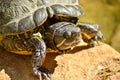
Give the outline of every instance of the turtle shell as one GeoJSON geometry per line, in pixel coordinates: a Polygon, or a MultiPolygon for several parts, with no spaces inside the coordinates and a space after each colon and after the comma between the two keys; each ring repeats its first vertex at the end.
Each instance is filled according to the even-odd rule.
{"type": "Polygon", "coordinates": [[[1,0],[0,3],[0,36],[9,35],[14,35],[19,33],[23,33],[27,31],[33,30],[37,27],[38,27],[44,23],[47,19],[48,17],[52,17],[57,14],[68,15],[68,16],[72,16],[76,17],[81,15],[83,12],[79,4],[78,0],[1,0]]]}

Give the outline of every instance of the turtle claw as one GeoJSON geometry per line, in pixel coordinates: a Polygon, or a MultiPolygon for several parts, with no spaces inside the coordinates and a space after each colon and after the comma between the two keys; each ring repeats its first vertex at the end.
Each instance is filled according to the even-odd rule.
{"type": "Polygon", "coordinates": [[[40,69],[34,69],[34,73],[39,77],[39,80],[50,80],[50,75],[49,71],[45,68],[41,67],[40,69]]]}
{"type": "MultiPolygon", "coordinates": [[[[41,77],[45,80],[50,80],[50,72],[48,71],[49,70],[43,67],[40,68],[41,73],[41,77]]],[[[41,78],[40,80],[42,80],[41,78]]]]}
{"type": "MultiPolygon", "coordinates": [[[[42,73],[42,75],[41,75],[43,79],[44,80],[50,80],[50,75],[46,74],[47,73],[42,73]]],[[[41,78],[40,80],[42,80],[41,78]]]]}
{"type": "Polygon", "coordinates": [[[40,72],[39,76],[39,80],[50,80],[50,76],[47,76],[49,75],[43,72],[40,72]]]}

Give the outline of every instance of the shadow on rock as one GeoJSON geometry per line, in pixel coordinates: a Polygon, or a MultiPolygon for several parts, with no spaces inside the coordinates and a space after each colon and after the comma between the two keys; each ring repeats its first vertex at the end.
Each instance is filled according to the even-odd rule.
{"type": "MultiPolygon", "coordinates": [[[[12,80],[37,80],[37,78],[34,74],[32,70],[31,57],[32,56],[20,55],[12,53],[9,52],[0,47],[0,70],[5,69],[6,73],[10,76],[12,80]]],[[[50,72],[51,73],[53,73],[55,68],[57,65],[55,59],[54,61],[55,57],[59,54],[55,53],[47,53],[45,61],[43,66],[47,68],[50,72]]]]}

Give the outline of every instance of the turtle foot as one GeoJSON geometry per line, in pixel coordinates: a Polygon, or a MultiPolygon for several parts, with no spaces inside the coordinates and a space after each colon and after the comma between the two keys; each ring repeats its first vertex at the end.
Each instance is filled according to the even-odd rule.
{"type": "Polygon", "coordinates": [[[39,80],[51,80],[50,77],[50,73],[46,68],[42,67],[38,69],[33,68],[35,69],[33,69],[35,74],[39,77],[39,80]]]}

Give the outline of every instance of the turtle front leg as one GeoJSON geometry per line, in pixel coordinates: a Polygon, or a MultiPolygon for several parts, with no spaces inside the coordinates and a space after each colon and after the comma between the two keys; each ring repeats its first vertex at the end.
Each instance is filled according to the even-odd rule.
{"type": "Polygon", "coordinates": [[[33,52],[34,54],[32,58],[33,62],[33,69],[34,73],[38,76],[40,80],[45,79],[46,80],[50,80],[49,71],[46,69],[41,67],[44,61],[46,54],[45,50],[46,52],[46,46],[44,42],[41,37],[40,33],[35,33],[37,34],[33,34],[32,41],[34,42],[35,50],[33,50],[33,52]]]}
{"type": "Polygon", "coordinates": [[[32,60],[33,58],[33,70],[36,75],[39,76],[40,80],[42,80],[43,77],[45,80],[49,80],[48,69],[47,71],[44,67],[44,69],[41,67],[44,61],[46,54],[46,45],[42,38],[40,33],[38,32],[39,33],[34,33],[34,34],[29,36],[29,39],[26,35],[26,38],[23,33],[21,37],[21,34],[10,36],[8,36],[1,41],[1,45],[7,50],[14,53],[26,55],[33,55],[32,60]]]}
{"type": "Polygon", "coordinates": [[[104,41],[103,35],[98,24],[82,23],[77,23],[77,28],[78,26],[81,30],[81,33],[83,41],[88,43],[88,45],[92,46],[96,45],[96,41],[98,45],[98,40],[104,41]]]}

